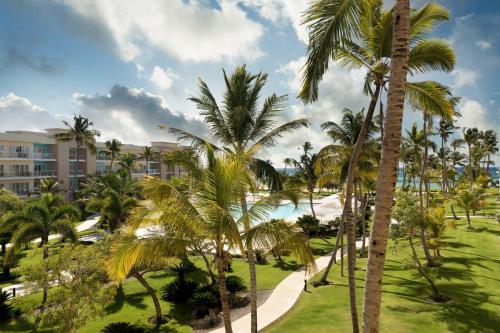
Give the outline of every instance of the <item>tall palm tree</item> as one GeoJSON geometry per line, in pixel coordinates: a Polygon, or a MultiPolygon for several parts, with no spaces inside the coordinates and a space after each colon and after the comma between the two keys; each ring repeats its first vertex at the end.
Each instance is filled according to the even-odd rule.
{"type": "Polygon", "coordinates": [[[441,119],[439,123],[438,132],[440,136],[441,140],[441,150],[440,154],[442,166],[442,191],[444,192],[447,187],[447,180],[446,149],[446,143],[450,136],[454,133],[457,128],[452,120],[441,119]]]}
{"type": "Polygon", "coordinates": [[[94,124],[86,118],[80,115],[75,115],[73,124],[72,125],[65,121],[62,121],[68,129],[68,132],[57,135],[57,140],[67,142],[75,140],[77,145],[76,150],[76,164],[74,170],[74,183],[70,184],[70,191],[73,198],[74,198],[76,192],[79,188],[78,176],[79,158],[80,158],[79,151],[82,147],[86,147],[92,154],[96,154],[95,137],[99,137],[101,135],[100,131],[91,128],[94,124]]]}
{"type": "Polygon", "coordinates": [[[463,128],[463,140],[466,144],[468,149],[468,174],[470,178],[470,186],[472,187],[475,180],[475,173],[473,169],[472,160],[473,160],[472,147],[477,143],[479,136],[479,132],[477,128],[463,128]]]}
{"type": "Polygon", "coordinates": [[[132,172],[136,164],[136,162],[137,158],[136,158],[135,154],[128,152],[126,153],[121,155],[121,159],[119,162],[120,167],[124,170],[125,170],[129,179],[130,181],[132,177],[132,172]]]}
{"type": "Polygon", "coordinates": [[[153,237],[134,240],[135,250],[132,256],[123,256],[118,265],[115,261],[114,266],[119,266],[119,277],[125,278],[137,262],[146,262],[151,263],[166,256],[182,256],[192,239],[195,243],[201,237],[213,245],[217,267],[221,301],[226,332],[232,332],[228,301],[225,282],[225,252],[227,248],[245,251],[251,243],[266,251],[279,246],[290,248],[304,263],[314,265],[314,259],[306,238],[295,224],[262,222],[265,217],[279,201],[271,197],[256,203],[237,219],[233,216],[237,215],[241,191],[247,187],[255,188],[254,184],[249,183],[250,179],[241,160],[216,158],[209,152],[210,157],[207,168],[196,185],[197,190],[190,196],[178,191],[171,183],[154,178],[147,178],[143,183],[145,197],[148,203],[129,224],[132,231],[141,226],[153,224],[164,228],[165,233],[157,233],[153,237]],[[240,232],[245,220],[253,222],[251,227],[243,233],[240,232]]]}
{"type": "MultiPolygon", "coordinates": [[[[344,213],[348,229],[348,253],[351,311],[354,332],[358,332],[357,314],[354,282],[355,262],[355,252],[353,217],[351,202],[356,165],[381,91],[385,85],[392,66],[391,52],[393,16],[391,11],[383,11],[383,1],[343,0],[324,0],[313,3],[305,15],[304,23],[309,25],[309,35],[308,58],[304,67],[303,84],[299,96],[306,102],[315,101],[318,97],[318,85],[327,69],[331,58],[348,67],[365,67],[368,71],[365,83],[365,92],[372,95],[364,123],[351,158],[345,193],[344,213]],[[373,83],[375,90],[370,87],[373,83]]],[[[430,4],[412,13],[409,30],[411,42],[409,46],[410,59],[408,63],[410,74],[435,69],[452,71],[455,61],[454,52],[447,41],[423,38],[435,21],[448,20],[449,14],[444,8],[436,4],[430,4]]],[[[421,83],[404,83],[410,98],[425,99],[432,99],[432,94],[424,93],[421,83]]]]}
{"type": "Polygon", "coordinates": [[[491,159],[491,155],[495,154],[499,151],[497,134],[495,131],[491,130],[486,130],[484,134],[484,152],[487,156],[486,166],[486,170],[489,176],[489,170],[490,166],[492,163],[491,159]]]}
{"type": "MultiPolygon", "coordinates": [[[[47,259],[49,255],[48,244],[49,246],[49,235],[52,233],[59,233],[63,239],[67,239],[75,242],[78,236],[74,227],[74,222],[80,219],[80,210],[73,205],[68,203],[64,203],[64,199],[60,195],[44,194],[38,199],[26,204],[22,210],[10,215],[5,219],[5,223],[19,223],[19,226],[12,236],[12,246],[8,250],[5,260],[10,261],[15,253],[23,244],[39,238],[43,249],[43,260],[47,259]]],[[[47,287],[44,287],[43,291],[42,306],[47,302],[47,287]]]]}
{"type": "Polygon", "coordinates": [[[110,155],[111,159],[109,170],[111,172],[113,167],[114,161],[121,151],[121,147],[123,146],[122,142],[116,139],[112,139],[105,142],[105,145],[107,150],[110,155]]]}
{"type": "MultiPolygon", "coordinates": [[[[232,75],[228,76],[224,70],[223,74],[226,88],[221,106],[220,107],[208,86],[203,80],[199,79],[199,96],[190,98],[196,105],[217,142],[226,152],[244,160],[246,165],[258,179],[267,184],[271,191],[279,191],[282,187],[280,176],[269,161],[254,157],[261,148],[274,146],[283,135],[293,130],[303,127],[307,127],[310,122],[306,119],[298,119],[277,125],[277,118],[282,113],[287,96],[280,96],[273,94],[265,99],[261,105],[259,105],[260,92],[267,81],[267,73],[251,74],[244,65],[236,68],[232,75]]],[[[250,275],[250,283],[251,333],[257,333],[257,295],[254,251],[250,242],[247,253],[250,275]]],[[[178,135],[179,139],[190,140],[194,148],[201,148],[205,147],[206,140],[177,128],[171,128],[170,131],[178,135]]],[[[247,211],[246,190],[243,190],[240,195],[240,203],[243,214],[247,211]]],[[[251,227],[245,223],[244,227],[247,231],[251,227]]]]}
{"type": "MultiPolygon", "coordinates": [[[[322,184],[335,179],[338,184],[345,184],[347,179],[352,153],[364,122],[364,109],[356,113],[347,108],[343,110],[343,116],[340,124],[333,122],[326,122],[321,125],[322,128],[333,141],[333,144],[325,146],[320,150],[317,166],[320,174],[318,183],[322,184]]],[[[357,165],[357,171],[364,170],[364,171],[372,169],[373,165],[372,161],[379,158],[379,143],[375,136],[379,129],[375,121],[372,120],[368,127],[364,146],[359,157],[357,165]]],[[[328,265],[323,274],[321,281],[326,283],[331,268],[336,259],[336,253],[344,234],[345,222],[344,214],[342,214],[341,223],[338,230],[336,244],[328,265]]]]}
{"type": "Polygon", "coordinates": [[[286,158],[285,160],[287,165],[291,165],[298,169],[302,177],[306,184],[310,206],[311,212],[314,218],[317,218],[314,210],[313,199],[314,190],[316,186],[317,176],[315,170],[315,164],[318,158],[318,155],[310,152],[313,148],[310,142],[305,142],[302,147],[303,149],[303,154],[301,155],[299,160],[292,158],[286,158]]]}
{"type": "Polygon", "coordinates": [[[363,312],[363,333],[377,333],[379,329],[382,281],[385,258],[387,248],[388,230],[393,202],[397,176],[396,172],[400,154],[401,132],[405,94],[406,78],[408,69],[411,29],[410,5],[408,0],[397,0],[394,7],[394,14],[393,35],[391,54],[391,71],[390,75],[384,139],[382,145],[382,153],[377,180],[377,192],[375,202],[375,211],[370,238],[370,248],[367,263],[363,312]]]}
{"type": "Polygon", "coordinates": [[[154,160],[156,158],[157,154],[154,149],[153,147],[148,146],[144,146],[141,153],[140,152],[139,157],[143,159],[145,161],[146,165],[146,176],[147,176],[149,171],[149,167],[150,161],[154,160]]]}

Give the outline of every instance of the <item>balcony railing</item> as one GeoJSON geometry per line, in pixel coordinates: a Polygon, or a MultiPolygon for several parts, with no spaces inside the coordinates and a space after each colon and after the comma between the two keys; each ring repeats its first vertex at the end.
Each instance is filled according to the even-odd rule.
{"type": "Polygon", "coordinates": [[[2,158],[15,159],[25,159],[40,160],[44,160],[55,159],[56,158],[54,154],[50,153],[38,153],[18,152],[0,152],[0,159],[2,158]]]}
{"type": "MultiPolygon", "coordinates": [[[[146,174],[146,170],[144,169],[135,169],[130,171],[132,172],[130,173],[135,174],[146,174]]],[[[160,169],[149,169],[148,172],[148,174],[160,174],[160,169]]]]}
{"type": "Polygon", "coordinates": [[[40,177],[45,177],[56,176],[56,174],[55,170],[38,170],[34,171],[22,171],[0,172],[0,178],[21,178],[40,177]]]}
{"type": "MultiPolygon", "coordinates": [[[[77,175],[80,176],[85,176],[85,172],[86,171],[78,169],[80,170],[77,170],[77,175]]],[[[75,169],[70,169],[69,171],[69,175],[70,177],[74,177],[75,171],[75,169]]]]}

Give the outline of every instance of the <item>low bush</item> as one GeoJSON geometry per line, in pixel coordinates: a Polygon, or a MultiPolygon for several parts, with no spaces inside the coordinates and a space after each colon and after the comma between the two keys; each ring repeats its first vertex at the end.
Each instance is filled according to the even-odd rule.
{"type": "Polygon", "coordinates": [[[14,310],[12,306],[8,303],[10,299],[10,295],[9,293],[5,291],[1,291],[0,294],[0,323],[2,323],[9,322],[12,318],[14,314],[14,310]]]}
{"type": "Polygon", "coordinates": [[[265,252],[261,251],[263,250],[256,250],[254,251],[255,255],[255,259],[257,264],[266,264],[267,262],[266,255],[265,257],[265,252]]]}
{"type": "Polygon", "coordinates": [[[111,323],[104,327],[101,331],[103,333],[145,333],[146,331],[144,328],[127,322],[113,322],[115,323],[111,323]]]}
{"type": "Polygon", "coordinates": [[[162,298],[167,301],[179,303],[183,303],[188,301],[192,296],[198,287],[198,283],[194,281],[186,280],[184,282],[178,279],[177,279],[170,283],[169,283],[162,288],[162,298]]]}

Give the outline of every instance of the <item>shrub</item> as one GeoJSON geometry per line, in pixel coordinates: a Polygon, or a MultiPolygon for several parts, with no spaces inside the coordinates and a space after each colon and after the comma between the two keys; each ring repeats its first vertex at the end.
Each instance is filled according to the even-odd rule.
{"type": "Polygon", "coordinates": [[[179,303],[183,303],[189,300],[192,296],[198,287],[198,283],[194,281],[187,280],[183,282],[177,279],[170,283],[169,283],[162,288],[162,298],[167,301],[175,302],[179,303]]]}
{"type": "Polygon", "coordinates": [[[231,294],[235,294],[239,292],[243,292],[247,291],[247,288],[244,281],[240,276],[232,275],[226,277],[226,283],[227,291],[231,294]]]}
{"type": "Polygon", "coordinates": [[[306,234],[311,235],[317,233],[319,226],[319,220],[310,215],[304,215],[300,217],[299,217],[297,221],[297,223],[303,230],[306,234]]]}
{"type": "Polygon", "coordinates": [[[210,309],[214,309],[219,307],[220,302],[218,296],[213,293],[214,292],[208,291],[203,291],[199,292],[196,292],[193,296],[191,300],[192,305],[196,308],[195,313],[196,317],[201,318],[210,313],[210,309]]]}
{"type": "Polygon", "coordinates": [[[178,274],[178,278],[181,283],[185,283],[185,276],[189,273],[194,271],[198,269],[197,268],[194,263],[189,260],[187,256],[186,256],[184,257],[183,257],[180,263],[176,265],[170,266],[170,270],[177,273],[178,274]]]}
{"type": "Polygon", "coordinates": [[[139,326],[126,322],[115,322],[107,325],[100,331],[103,333],[143,333],[147,331],[143,328],[139,326]]]}
{"type": "Polygon", "coordinates": [[[257,264],[266,264],[267,262],[267,260],[265,254],[262,250],[257,249],[257,250],[254,251],[255,255],[255,259],[257,264]]]}
{"type": "Polygon", "coordinates": [[[0,294],[0,323],[3,323],[8,322],[12,319],[14,311],[12,306],[11,305],[7,303],[10,299],[10,295],[9,293],[5,291],[1,291],[0,294]]]}

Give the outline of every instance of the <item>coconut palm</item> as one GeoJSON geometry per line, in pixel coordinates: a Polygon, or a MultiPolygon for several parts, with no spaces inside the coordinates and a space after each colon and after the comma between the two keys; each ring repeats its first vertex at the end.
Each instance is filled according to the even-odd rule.
{"type": "Polygon", "coordinates": [[[493,164],[491,160],[491,155],[495,154],[499,151],[497,133],[492,130],[488,130],[484,132],[484,153],[487,157],[486,166],[486,170],[489,175],[489,169],[491,164],[493,164]]]}
{"type": "Polygon", "coordinates": [[[453,121],[449,120],[441,119],[439,123],[438,132],[441,139],[441,149],[440,154],[442,166],[442,189],[443,193],[446,190],[448,181],[447,180],[447,166],[446,164],[447,160],[446,143],[449,138],[455,131],[458,127],[455,126],[453,121]]]}
{"type": "Polygon", "coordinates": [[[315,170],[315,164],[318,158],[318,155],[310,152],[313,148],[310,142],[305,142],[302,147],[303,149],[303,154],[301,155],[299,160],[292,158],[286,158],[287,165],[290,165],[298,169],[298,171],[306,184],[310,206],[311,212],[313,217],[316,218],[313,202],[313,198],[314,190],[316,186],[317,176],[315,170]]]}
{"type": "Polygon", "coordinates": [[[127,195],[119,193],[118,191],[108,188],[103,193],[103,197],[96,196],[90,199],[86,207],[88,211],[101,213],[101,226],[105,225],[107,229],[112,232],[118,228],[127,220],[136,204],[136,199],[127,195]]]}
{"type": "Polygon", "coordinates": [[[79,160],[80,158],[79,151],[82,147],[86,147],[92,154],[96,154],[95,137],[99,137],[101,133],[98,130],[92,129],[93,123],[86,118],[80,115],[75,115],[73,124],[72,125],[65,121],[62,121],[69,130],[65,133],[61,133],[56,136],[56,140],[67,142],[75,140],[76,144],[76,149],[75,156],[76,164],[74,170],[74,183],[70,184],[70,189],[72,197],[74,198],[76,192],[79,188],[78,176],[79,160]]]}
{"type": "Polygon", "coordinates": [[[107,151],[110,155],[111,159],[109,170],[111,173],[113,166],[114,162],[117,157],[120,153],[121,152],[121,148],[123,145],[120,141],[116,139],[112,139],[105,142],[105,144],[107,151]]]}
{"type": "Polygon", "coordinates": [[[473,159],[472,148],[477,142],[479,138],[479,132],[477,128],[463,128],[463,140],[466,144],[468,149],[468,173],[470,180],[471,187],[472,187],[475,180],[475,173],[473,169],[473,159]]]}
{"type": "Polygon", "coordinates": [[[153,147],[148,146],[144,146],[141,153],[140,152],[139,157],[143,159],[145,161],[146,167],[146,176],[148,175],[149,169],[149,165],[150,161],[154,160],[157,156],[157,154],[153,148],[153,147]]]}
{"type": "MultiPolygon", "coordinates": [[[[261,148],[274,146],[279,138],[291,131],[303,127],[307,127],[310,122],[306,119],[298,119],[280,124],[276,123],[278,116],[282,113],[287,96],[280,96],[273,94],[265,99],[261,105],[259,105],[260,92],[267,81],[267,73],[251,74],[244,65],[237,67],[233,73],[229,76],[223,71],[226,90],[220,107],[207,84],[200,78],[199,85],[199,96],[190,98],[196,105],[205,121],[210,129],[212,137],[217,140],[217,145],[211,145],[223,147],[225,151],[239,158],[244,158],[246,167],[252,171],[253,175],[267,185],[271,191],[278,191],[282,189],[281,177],[269,161],[257,158],[255,155],[261,148]]],[[[255,256],[250,242],[247,253],[250,275],[250,283],[251,333],[257,332],[257,296],[255,262],[255,256]]],[[[170,131],[178,135],[179,139],[190,140],[194,148],[201,148],[205,147],[206,140],[177,128],[171,128],[170,131]]],[[[240,203],[243,214],[247,211],[246,190],[243,190],[240,195],[240,203]]],[[[249,229],[249,225],[245,225],[244,229],[249,229]]]]}
{"type": "Polygon", "coordinates": [[[121,169],[125,170],[130,181],[132,177],[132,172],[136,164],[137,157],[132,153],[128,152],[126,153],[121,155],[121,159],[119,162],[121,169]]]}
{"type": "MultiPolygon", "coordinates": [[[[368,125],[371,121],[380,93],[387,82],[387,77],[391,69],[391,58],[393,15],[392,11],[384,11],[382,1],[342,0],[330,1],[325,0],[314,2],[306,13],[304,22],[309,25],[309,35],[308,58],[304,68],[302,89],[299,95],[305,102],[315,101],[318,97],[318,85],[327,69],[331,59],[339,61],[342,65],[350,67],[365,67],[368,71],[365,83],[365,92],[372,96],[360,137],[351,157],[351,166],[346,188],[345,212],[348,229],[348,246],[351,252],[355,252],[353,218],[350,205],[353,189],[354,170],[362,148],[368,125]]],[[[423,38],[435,22],[449,19],[449,13],[442,7],[433,3],[413,12],[410,18],[409,38],[412,42],[408,45],[410,54],[408,63],[410,74],[436,69],[452,71],[455,61],[454,52],[447,41],[423,38]]],[[[355,306],[354,266],[355,254],[348,252],[351,272],[350,283],[353,331],[359,331],[355,306]]],[[[404,83],[410,98],[428,100],[433,98],[432,92],[425,92],[425,88],[421,83],[404,83]]]]}
{"type": "Polygon", "coordinates": [[[468,226],[469,230],[473,229],[471,224],[470,217],[470,212],[475,211],[480,209],[482,201],[483,201],[486,195],[480,187],[476,186],[472,186],[471,188],[463,190],[458,191],[455,197],[455,202],[457,205],[465,210],[468,226]]]}
{"type": "MultiPolygon", "coordinates": [[[[11,242],[12,246],[8,250],[5,260],[9,263],[15,253],[22,245],[39,238],[41,246],[43,249],[43,259],[45,260],[49,255],[49,235],[53,233],[60,234],[63,239],[72,241],[76,241],[77,237],[76,229],[74,227],[74,222],[79,220],[80,216],[80,210],[70,203],[65,203],[63,197],[49,193],[43,195],[38,199],[27,203],[22,210],[7,216],[4,221],[7,224],[17,223],[20,225],[13,234],[11,242]]],[[[47,289],[45,286],[43,290],[42,306],[47,302],[47,289]]]]}
{"type": "Polygon", "coordinates": [[[135,249],[132,256],[123,256],[112,264],[109,269],[116,272],[112,276],[119,279],[125,278],[137,262],[145,262],[152,264],[156,259],[171,256],[182,256],[186,251],[186,246],[202,238],[213,245],[217,267],[221,301],[226,332],[232,332],[225,278],[225,248],[237,249],[243,253],[250,243],[263,250],[269,251],[279,245],[291,249],[304,263],[313,264],[314,260],[306,238],[295,224],[262,222],[265,217],[279,201],[277,197],[270,197],[256,203],[237,219],[234,217],[237,212],[242,189],[249,187],[255,189],[241,160],[216,158],[209,152],[209,165],[196,185],[197,191],[190,196],[178,191],[168,182],[153,178],[146,179],[143,184],[145,197],[148,202],[132,221],[130,227],[132,231],[139,227],[152,224],[162,227],[165,232],[158,232],[150,238],[134,239],[135,249]],[[251,226],[242,234],[243,221],[251,222],[251,226]]]}
{"type": "Polygon", "coordinates": [[[40,193],[48,193],[55,194],[60,191],[57,187],[65,181],[61,180],[57,180],[56,178],[45,178],[40,180],[40,183],[38,187],[40,193]]]}

